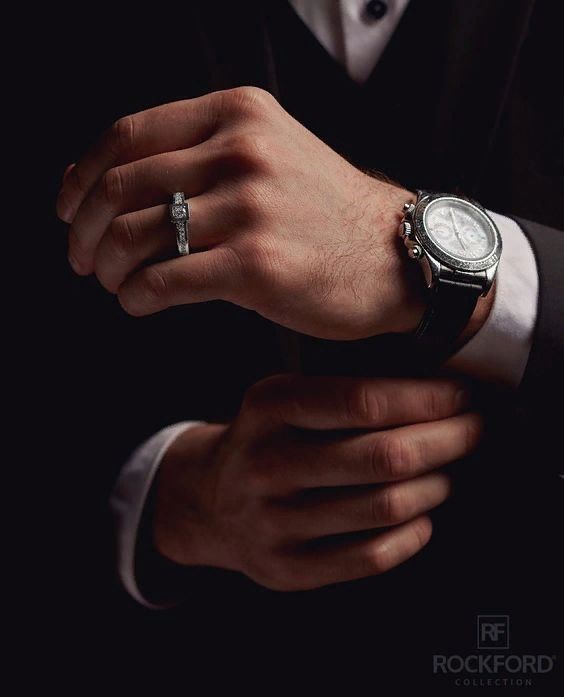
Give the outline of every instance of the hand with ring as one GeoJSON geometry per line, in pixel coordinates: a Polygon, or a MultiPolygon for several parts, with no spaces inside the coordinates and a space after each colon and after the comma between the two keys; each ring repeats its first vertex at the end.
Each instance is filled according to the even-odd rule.
{"type": "Polygon", "coordinates": [[[125,310],[134,316],[147,315],[175,305],[222,299],[253,310],[282,325],[317,337],[348,340],[391,331],[414,330],[423,312],[423,287],[418,269],[410,267],[396,235],[403,204],[413,194],[358,170],[289,115],[270,94],[257,88],[243,87],[176,102],[120,119],[78,163],[67,170],[57,204],[59,216],[69,224],[69,260],[77,274],[95,274],[106,289],[116,294],[125,310]],[[190,216],[171,224],[172,195],[190,200],[190,216]],[[190,245],[190,256],[181,239],[182,228],[190,245]]]}

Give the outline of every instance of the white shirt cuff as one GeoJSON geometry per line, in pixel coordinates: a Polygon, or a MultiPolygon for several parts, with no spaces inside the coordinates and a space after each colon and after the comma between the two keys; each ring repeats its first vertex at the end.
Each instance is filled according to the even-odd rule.
{"type": "Polygon", "coordinates": [[[514,388],[520,384],[528,361],[537,315],[539,278],[535,257],[527,237],[515,221],[499,214],[488,212],[498,227],[502,240],[502,252],[497,274],[495,297],[489,316],[483,326],[467,344],[446,363],[445,367],[483,380],[514,388]]]}
{"type": "Polygon", "coordinates": [[[202,422],[187,421],[175,424],[165,428],[158,432],[137,448],[123,468],[110,497],[110,506],[114,517],[117,549],[117,566],[120,579],[127,592],[140,603],[149,608],[155,609],[169,607],[165,605],[157,605],[147,600],[141,592],[135,576],[135,556],[138,532],[147,498],[159,467],[165,453],[174,440],[187,429],[201,424],[202,422]]]}

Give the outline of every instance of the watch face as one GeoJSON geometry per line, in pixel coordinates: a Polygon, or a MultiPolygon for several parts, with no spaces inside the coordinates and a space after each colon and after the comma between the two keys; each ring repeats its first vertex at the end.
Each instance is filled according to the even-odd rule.
{"type": "Polygon", "coordinates": [[[472,204],[460,199],[448,197],[443,197],[430,202],[424,211],[423,222],[428,236],[438,247],[449,255],[463,261],[476,261],[488,257],[494,250],[496,243],[495,232],[486,215],[478,208],[472,204]]]}

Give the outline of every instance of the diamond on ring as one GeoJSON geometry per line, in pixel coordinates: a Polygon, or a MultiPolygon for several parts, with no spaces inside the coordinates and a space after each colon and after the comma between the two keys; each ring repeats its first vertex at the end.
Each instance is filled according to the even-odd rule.
{"type": "Polygon", "coordinates": [[[189,249],[188,228],[190,216],[190,210],[188,201],[186,200],[183,192],[177,192],[172,195],[172,202],[169,206],[169,218],[171,223],[173,223],[176,229],[176,237],[178,252],[181,255],[189,255],[189,249]]]}
{"type": "Polygon", "coordinates": [[[171,218],[173,218],[175,222],[180,221],[187,220],[188,216],[187,211],[187,205],[172,205],[170,210],[171,214],[171,218]]]}

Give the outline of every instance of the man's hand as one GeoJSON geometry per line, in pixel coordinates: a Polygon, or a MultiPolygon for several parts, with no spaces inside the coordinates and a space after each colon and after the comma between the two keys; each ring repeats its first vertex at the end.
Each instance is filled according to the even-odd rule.
{"type": "Polygon", "coordinates": [[[415,198],[412,193],[373,178],[356,169],[285,112],[271,95],[257,88],[245,87],[216,93],[151,109],[119,120],[77,165],[67,170],[58,203],[58,215],[70,225],[69,260],[79,274],[95,273],[104,287],[117,294],[127,313],[144,316],[178,304],[224,299],[253,310],[282,325],[320,338],[355,339],[379,333],[414,330],[423,312],[422,281],[418,268],[409,264],[396,235],[404,201],[415,198]],[[175,229],[168,220],[169,198],[174,191],[184,191],[191,204],[190,243],[199,253],[176,258],[175,229]]]}
{"type": "Polygon", "coordinates": [[[229,426],[208,425],[189,429],[175,441],[165,456],[157,481],[157,500],[154,533],[157,550],[179,564],[212,566],[239,571],[265,587],[281,590],[309,589],[386,572],[415,554],[430,540],[431,523],[426,513],[444,501],[450,493],[450,478],[437,468],[472,453],[480,439],[483,425],[479,416],[468,412],[468,396],[458,383],[444,380],[329,378],[284,375],[266,379],[249,390],[236,420],[229,426]]]}

